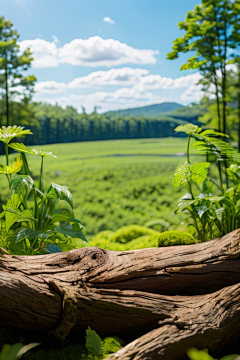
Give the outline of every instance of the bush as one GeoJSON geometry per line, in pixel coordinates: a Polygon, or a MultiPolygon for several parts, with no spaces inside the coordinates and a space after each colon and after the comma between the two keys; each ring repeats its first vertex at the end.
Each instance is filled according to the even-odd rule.
{"type": "Polygon", "coordinates": [[[148,228],[144,226],[132,225],[128,225],[130,226],[125,226],[119,229],[115,232],[109,231],[110,230],[103,231],[98,234],[89,242],[89,246],[95,246],[104,249],[112,250],[117,251],[123,251],[154,247],[155,247],[157,236],[158,238],[159,232],[148,228]]]}
{"type": "Polygon", "coordinates": [[[159,233],[158,231],[149,228],[144,226],[134,225],[130,225],[128,226],[124,226],[117,230],[111,238],[111,242],[116,242],[124,244],[129,242],[144,235],[156,235],[156,238],[159,233]]]}
{"type": "Polygon", "coordinates": [[[170,246],[183,245],[187,245],[196,243],[196,242],[192,235],[188,233],[179,231],[167,231],[162,233],[158,236],[156,245],[157,247],[170,246]]]}

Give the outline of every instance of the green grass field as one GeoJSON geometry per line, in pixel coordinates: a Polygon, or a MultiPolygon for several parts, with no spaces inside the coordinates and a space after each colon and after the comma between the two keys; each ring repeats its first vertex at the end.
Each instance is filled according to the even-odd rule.
{"type": "MultiPolygon", "coordinates": [[[[119,140],[47,145],[36,147],[44,151],[50,151],[57,156],[57,160],[51,157],[44,158],[44,165],[45,191],[52,181],[61,185],[68,185],[73,195],[75,217],[81,220],[85,227],[85,233],[88,239],[103,230],[115,230],[122,226],[133,224],[144,225],[148,220],[161,219],[168,221],[175,228],[181,221],[181,216],[172,216],[178,199],[184,190],[172,191],[172,179],[173,173],[178,164],[185,161],[185,157],[173,156],[186,151],[186,139],[178,138],[163,138],[158,139],[119,140]],[[173,155],[171,156],[157,156],[155,155],[173,155]]],[[[40,167],[40,157],[34,156],[28,156],[30,168],[35,179],[37,179],[40,167]]],[[[0,179],[2,200],[7,199],[7,182],[3,174],[0,179]]],[[[1,163],[5,163],[5,159],[1,157],[1,163]]]]}

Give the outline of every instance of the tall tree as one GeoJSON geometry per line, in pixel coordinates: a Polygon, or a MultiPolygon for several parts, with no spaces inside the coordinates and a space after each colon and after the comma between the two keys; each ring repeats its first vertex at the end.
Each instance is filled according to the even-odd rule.
{"type": "Polygon", "coordinates": [[[10,126],[10,118],[9,107],[10,97],[17,95],[24,98],[31,98],[36,77],[32,75],[23,76],[21,72],[28,69],[31,65],[33,58],[29,48],[22,52],[20,52],[20,48],[17,42],[19,35],[17,31],[13,27],[13,25],[10,20],[5,19],[3,15],[0,18],[0,87],[2,96],[5,100],[6,112],[6,125],[10,126]]]}
{"type": "Polygon", "coordinates": [[[181,70],[192,69],[199,69],[202,76],[201,82],[205,91],[214,92],[216,98],[218,119],[218,129],[226,134],[227,130],[227,123],[226,119],[227,109],[227,65],[236,49],[236,37],[233,36],[234,28],[233,24],[239,24],[239,19],[237,15],[236,8],[240,0],[202,0],[202,4],[195,7],[194,10],[188,12],[184,21],[179,23],[179,28],[185,31],[184,36],[174,40],[173,51],[168,54],[167,58],[172,60],[177,58],[181,52],[185,53],[192,51],[196,54],[188,60],[181,68],[181,70]]]}

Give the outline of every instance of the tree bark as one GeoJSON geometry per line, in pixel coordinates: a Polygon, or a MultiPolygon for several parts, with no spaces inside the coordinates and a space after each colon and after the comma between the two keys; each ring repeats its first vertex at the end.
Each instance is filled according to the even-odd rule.
{"type": "Polygon", "coordinates": [[[208,348],[210,354],[215,356],[221,352],[224,347],[239,340],[240,330],[240,283],[214,293],[201,296],[187,297],[177,297],[172,300],[176,306],[172,314],[172,318],[160,321],[157,328],[137,339],[118,351],[114,354],[107,357],[106,360],[150,360],[154,359],[161,360],[182,360],[186,359],[186,350],[194,346],[199,349],[208,348]],[[178,305],[182,302],[182,307],[178,305]]]}
{"type": "Polygon", "coordinates": [[[146,249],[121,252],[110,251],[97,248],[84,248],[68,252],[37,256],[12,256],[4,253],[0,254],[0,312],[1,326],[11,325],[26,329],[33,329],[47,332],[52,331],[60,339],[64,339],[72,328],[76,330],[84,330],[89,326],[101,335],[112,334],[131,339],[137,339],[132,349],[130,344],[117,356],[121,359],[182,359],[189,346],[208,347],[211,352],[233,340],[240,334],[240,230],[236,230],[231,233],[214,240],[193,245],[146,249]]]}

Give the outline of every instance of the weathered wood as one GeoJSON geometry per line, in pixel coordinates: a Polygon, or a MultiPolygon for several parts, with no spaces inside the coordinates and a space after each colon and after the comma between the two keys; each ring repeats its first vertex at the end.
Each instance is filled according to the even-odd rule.
{"type": "MultiPolygon", "coordinates": [[[[207,337],[210,333],[228,339],[225,333],[225,322],[214,322],[215,312],[219,303],[230,303],[230,308],[225,311],[224,316],[230,325],[239,320],[237,301],[232,303],[230,299],[237,299],[238,284],[240,280],[240,229],[223,237],[207,242],[194,245],[147,249],[123,252],[117,252],[93,248],[85,248],[63,253],[38,256],[13,256],[5,254],[0,254],[0,325],[12,325],[27,329],[41,330],[46,332],[53,331],[58,338],[63,339],[71,329],[83,330],[90,326],[101,334],[113,334],[132,337],[142,336],[138,341],[136,347],[138,351],[133,355],[126,353],[126,359],[145,359],[138,354],[144,354],[145,358],[154,359],[157,353],[163,351],[164,359],[181,359],[178,357],[164,357],[172,354],[178,344],[195,345],[191,340],[200,339],[196,346],[203,340],[204,347],[208,347],[207,337]],[[153,335],[167,345],[163,350],[149,338],[153,335]],[[153,345],[154,355],[145,355],[153,345]],[[193,316],[192,325],[186,326],[186,322],[193,316]],[[206,319],[208,306],[210,311],[209,324],[206,319]],[[218,299],[215,305],[214,299],[218,299]]],[[[237,325],[234,329],[234,334],[238,332],[237,325]]]]}
{"type": "Polygon", "coordinates": [[[185,302],[185,306],[179,307],[180,299],[179,297],[174,298],[173,302],[177,304],[176,308],[172,313],[172,318],[159,323],[159,327],[135,340],[114,354],[107,357],[106,360],[155,360],[182,360],[186,359],[186,350],[193,346],[199,349],[208,348],[210,353],[213,355],[219,354],[223,348],[239,340],[240,334],[240,283],[214,293],[201,296],[188,297],[187,299],[181,298],[185,302]]]}

